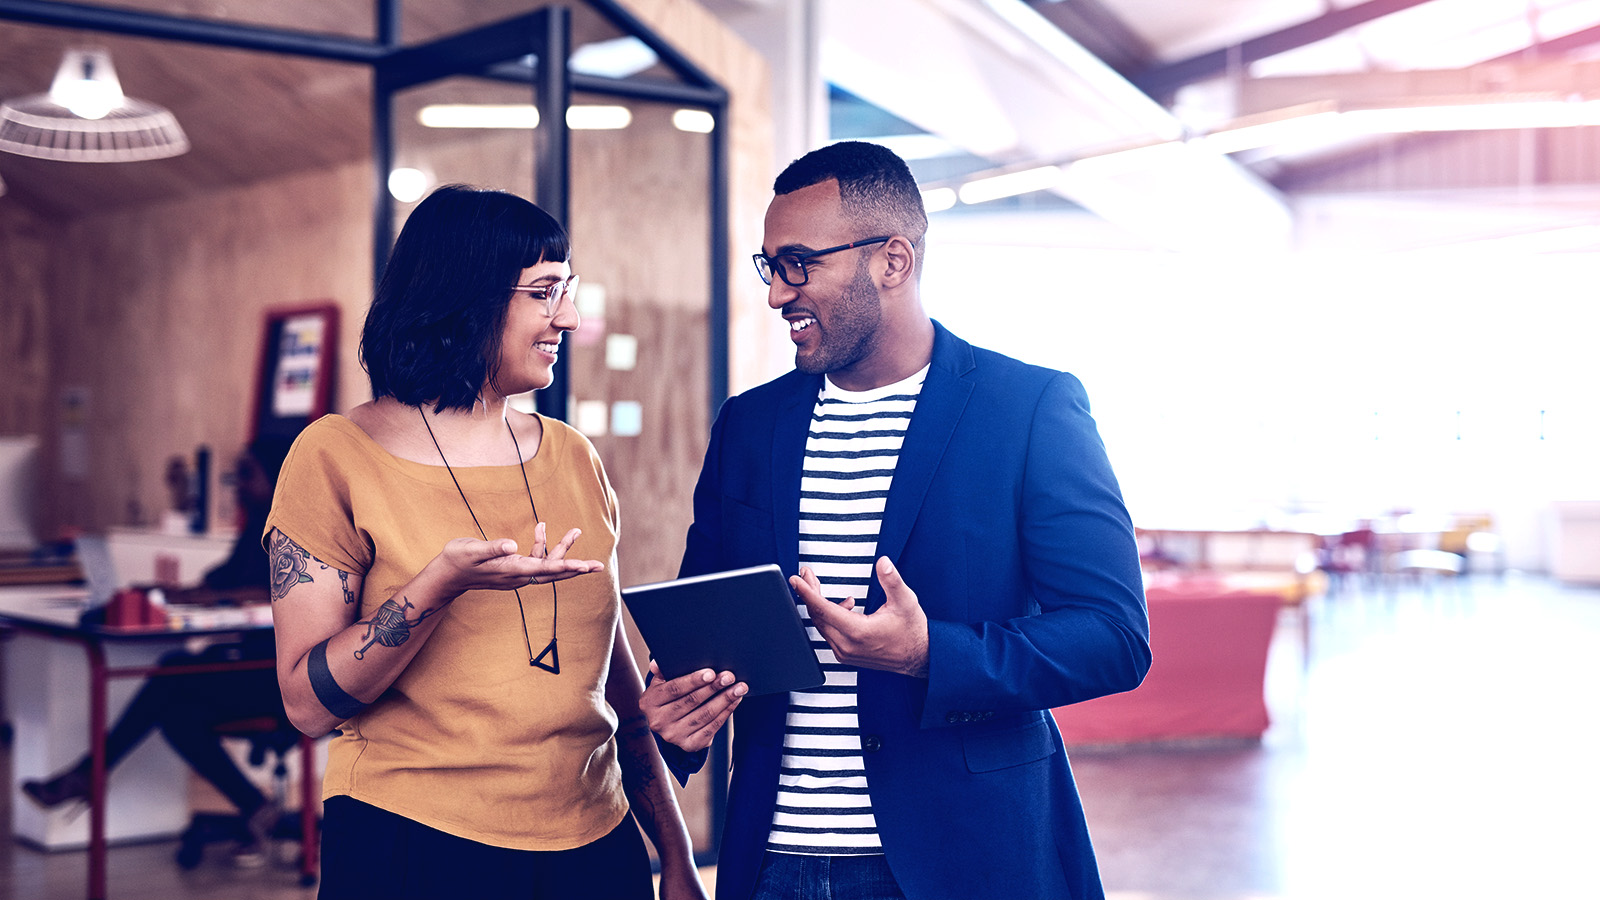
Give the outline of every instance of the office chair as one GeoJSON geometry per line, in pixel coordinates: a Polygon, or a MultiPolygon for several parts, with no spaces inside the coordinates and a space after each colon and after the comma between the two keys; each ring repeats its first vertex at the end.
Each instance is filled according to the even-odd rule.
{"type": "MultiPolygon", "coordinates": [[[[213,729],[220,737],[246,739],[249,743],[249,764],[256,767],[264,765],[270,755],[274,761],[272,801],[282,812],[268,833],[271,840],[294,838],[301,842],[300,882],[304,887],[314,884],[317,878],[319,823],[316,811],[315,739],[302,734],[287,722],[270,715],[221,723],[213,729]],[[289,754],[297,748],[300,753],[300,810],[292,815],[288,810],[289,754]]],[[[249,838],[248,826],[242,815],[201,812],[194,815],[181,837],[175,860],[183,870],[192,870],[201,862],[206,844],[218,841],[241,841],[249,838]]]]}

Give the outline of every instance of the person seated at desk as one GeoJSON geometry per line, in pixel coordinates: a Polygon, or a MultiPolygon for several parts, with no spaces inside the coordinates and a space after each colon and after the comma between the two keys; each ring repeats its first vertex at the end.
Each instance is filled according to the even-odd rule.
{"type": "MultiPolygon", "coordinates": [[[[237,807],[247,826],[248,839],[235,850],[235,861],[247,865],[263,863],[265,842],[281,811],[252,784],[225,751],[215,727],[224,722],[272,716],[290,730],[274,670],[269,667],[192,676],[166,676],[147,679],[106,736],[105,763],[108,773],[153,730],[160,729],[175,752],[237,807]]],[[[267,599],[270,582],[268,559],[259,539],[268,517],[276,481],[291,442],[285,438],[261,437],[252,442],[236,463],[235,489],[243,523],[229,558],[205,573],[198,587],[168,592],[170,602],[199,604],[267,599]]],[[[239,641],[214,644],[199,652],[176,651],[162,656],[160,666],[177,666],[275,658],[275,642],[270,629],[245,634],[239,641]]],[[[86,754],[78,763],[48,779],[24,781],[21,791],[40,807],[47,809],[89,798],[91,758],[86,754]]]]}

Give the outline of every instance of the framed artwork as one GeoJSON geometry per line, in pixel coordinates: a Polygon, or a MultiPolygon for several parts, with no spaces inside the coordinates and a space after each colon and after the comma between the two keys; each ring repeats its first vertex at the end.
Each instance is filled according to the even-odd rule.
{"type": "Polygon", "coordinates": [[[329,412],[332,403],[338,339],[338,307],[331,303],[290,308],[272,309],[265,312],[262,346],[258,371],[254,425],[254,436],[294,436],[309,423],[329,412]]]}

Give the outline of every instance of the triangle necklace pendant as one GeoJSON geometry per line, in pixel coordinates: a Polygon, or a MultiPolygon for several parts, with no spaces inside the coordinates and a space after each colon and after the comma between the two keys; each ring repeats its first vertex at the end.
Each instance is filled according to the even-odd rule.
{"type": "Polygon", "coordinates": [[[553,638],[536,659],[530,660],[530,664],[553,674],[560,674],[559,657],[556,639],[553,638]],[[548,656],[549,662],[544,661],[548,656]]]}

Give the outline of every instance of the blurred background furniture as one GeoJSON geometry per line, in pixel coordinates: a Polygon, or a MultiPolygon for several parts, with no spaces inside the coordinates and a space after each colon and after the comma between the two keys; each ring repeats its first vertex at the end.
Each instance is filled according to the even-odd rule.
{"type": "Polygon", "coordinates": [[[1563,583],[1592,585],[1600,584],[1600,501],[1558,501],[1553,504],[1555,537],[1551,562],[1551,574],[1563,583]]]}
{"type": "Polygon", "coordinates": [[[1133,691],[1095,699],[1052,710],[1067,745],[1072,746],[1223,739],[1259,739],[1270,723],[1263,688],[1268,654],[1281,608],[1296,589],[1295,580],[1232,579],[1226,575],[1150,574],[1146,589],[1151,623],[1152,666],[1143,684],[1133,691]]]}
{"type": "MultiPolygon", "coordinates": [[[[271,758],[273,764],[270,797],[280,814],[269,835],[275,846],[277,840],[291,839],[299,842],[298,864],[302,886],[314,884],[318,875],[319,825],[319,788],[316,740],[301,733],[285,720],[274,717],[258,717],[223,723],[215,729],[220,736],[248,741],[248,760],[251,767],[259,768],[271,758]],[[298,803],[290,803],[291,785],[298,785],[298,803]],[[298,765],[291,771],[290,760],[298,750],[298,765]]],[[[244,817],[235,812],[225,813],[202,811],[194,813],[182,835],[175,858],[178,865],[187,870],[200,865],[206,844],[218,841],[238,841],[247,837],[244,817]]]]}
{"type": "Polygon", "coordinates": [[[1334,535],[1326,536],[1320,541],[1317,553],[1317,567],[1329,577],[1329,591],[1343,590],[1351,579],[1360,578],[1369,589],[1380,572],[1380,562],[1376,541],[1376,535],[1370,523],[1361,523],[1358,527],[1334,535]]]}

